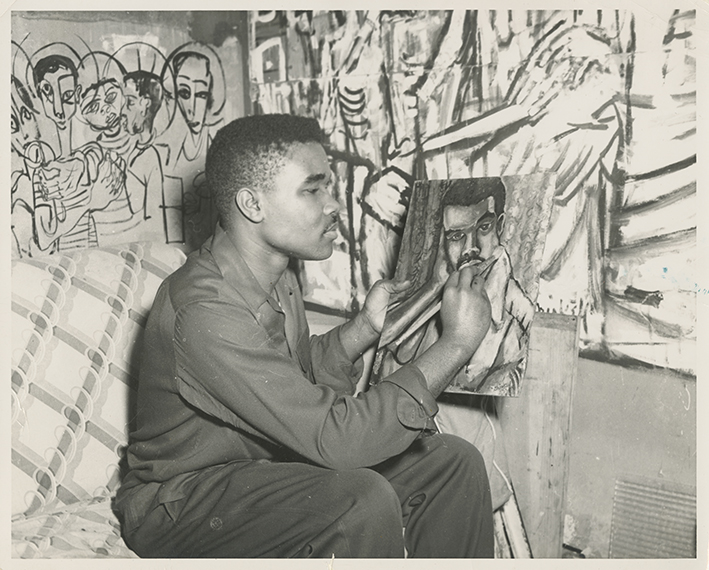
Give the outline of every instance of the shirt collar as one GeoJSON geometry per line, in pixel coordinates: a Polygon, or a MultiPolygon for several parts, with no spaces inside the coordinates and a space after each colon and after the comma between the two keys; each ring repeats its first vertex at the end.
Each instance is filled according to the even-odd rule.
{"type": "MultiPolygon", "coordinates": [[[[276,311],[283,312],[283,308],[277,300],[263,289],[228,234],[218,223],[214,234],[205,246],[212,256],[226,282],[239,293],[246,302],[254,314],[258,313],[263,304],[267,303],[276,311]]],[[[297,282],[291,271],[287,269],[276,284],[274,290],[281,299],[286,299],[298,287],[297,282]]]]}
{"type": "Polygon", "coordinates": [[[264,303],[273,300],[261,286],[226,232],[218,223],[211,240],[206,245],[220,270],[226,282],[240,294],[255,314],[264,303]]]}

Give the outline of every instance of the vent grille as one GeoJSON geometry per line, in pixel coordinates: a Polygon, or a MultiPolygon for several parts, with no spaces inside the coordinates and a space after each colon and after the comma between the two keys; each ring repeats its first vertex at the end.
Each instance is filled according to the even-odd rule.
{"type": "Polygon", "coordinates": [[[696,558],[696,488],[660,480],[633,478],[616,479],[611,529],[609,558],[696,558]]]}

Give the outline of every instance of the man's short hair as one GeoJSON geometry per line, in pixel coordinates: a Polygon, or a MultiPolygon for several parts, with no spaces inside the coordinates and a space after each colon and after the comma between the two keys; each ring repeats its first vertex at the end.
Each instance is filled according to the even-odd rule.
{"type": "Polygon", "coordinates": [[[234,194],[241,188],[258,188],[264,190],[270,189],[274,178],[282,167],[291,146],[298,143],[315,143],[324,144],[324,135],[315,119],[284,114],[250,116],[236,119],[218,131],[207,153],[205,170],[208,183],[218,211],[223,223],[228,224],[231,220],[234,194]]]}
{"type": "Polygon", "coordinates": [[[486,199],[491,196],[494,198],[494,206],[496,218],[504,213],[506,196],[506,187],[500,177],[480,177],[482,178],[463,179],[451,180],[442,201],[442,207],[453,206],[470,206],[478,203],[486,199]]]}

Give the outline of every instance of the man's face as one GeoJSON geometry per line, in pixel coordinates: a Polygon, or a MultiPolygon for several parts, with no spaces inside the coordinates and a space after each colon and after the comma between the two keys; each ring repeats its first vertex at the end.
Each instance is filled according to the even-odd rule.
{"type": "Polygon", "coordinates": [[[119,85],[112,81],[109,81],[98,86],[94,89],[87,92],[81,105],[81,111],[84,118],[94,130],[116,133],[120,129],[121,120],[124,104],[124,99],[122,91],[119,85]]]}
{"type": "Polygon", "coordinates": [[[211,85],[211,75],[207,69],[207,61],[200,58],[188,57],[181,65],[177,74],[177,101],[182,114],[192,134],[199,134],[203,127],[207,111],[211,85]]]}
{"type": "Polygon", "coordinates": [[[125,100],[125,107],[124,112],[126,119],[126,130],[131,134],[138,134],[144,132],[146,119],[150,103],[150,98],[140,96],[135,80],[130,79],[125,82],[124,92],[125,100]]]}
{"type": "Polygon", "coordinates": [[[337,214],[340,206],[330,193],[332,175],[327,158],[322,146],[316,143],[296,144],[292,146],[283,166],[273,180],[272,188],[259,191],[264,218],[261,224],[261,236],[272,251],[306,260],[324,260],[332,254],[334,241],[337,236],[337,214]]]}
{"type": "Polygon", "coordinates": [[[45,115],[53,121],[59,129],[65,129],[68,121],[76,113],[76,81],[70,70],[64,67],[60,67],[55,71],[46,73],[42,79],[38,82],[38,91],[45,115]]]}
{"type": "Polygon", "coordinates": [[[494,197],[488,197],[480,202],[469,206],[452,205],[445,208],[443,214],[443,220],[445,243],[445,248],[451,271],[456,270],[468,263],[474,264],[488,259],[500,244],[500,235],[502,227],[502,215],[499,220],[494,212],[494,197]]]}

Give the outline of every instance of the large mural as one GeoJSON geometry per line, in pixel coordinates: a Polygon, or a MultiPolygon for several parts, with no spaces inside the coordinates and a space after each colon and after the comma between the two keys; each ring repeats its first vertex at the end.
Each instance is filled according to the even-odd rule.
{"type": "Polygon", "coordinates": [[[335,193],[342,204],[341,237],[333,257],[325,263],[302,265],[302,279],[309,304],[341,312],[356,311],[373,281],[393,274],[414,180],[527,175],[550,171],[557,175],[537,301],[538,310],[580,315],[582,349],[588,354],[629,363],[641,363],[695,373],[696,314],[695,252],[696,248],[696,56],[693,35],[695,12],[667,9],[664,13],[620,10],[270,11],[250,13],[250,72],[255,113],[292,112],[317,118],[328,136],[328,151],[336,177],[335,193]]]}
{"type": "Polygon", "coordinates": [[[33,13],[13,13],[11,67],[11,208],[13,256],[21,257],[138,240],[158,240],[194,249],[212,232],[217,216],[205,184],[204,159],[214,131],[224,122],[243,113],[243,100],[235,101],[243,76],[238,44],[232,32],[216,40],[195,41],[192,33],[197,22],[189,13],[160,13],[155,26],[145,20],[151,15],[131,18],[128,13],[120,13],[121,25],[113,13],[33,13]]]}

